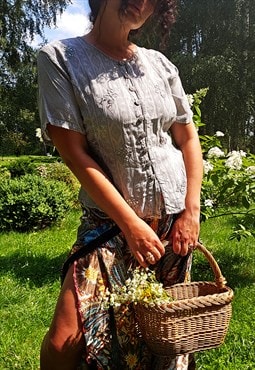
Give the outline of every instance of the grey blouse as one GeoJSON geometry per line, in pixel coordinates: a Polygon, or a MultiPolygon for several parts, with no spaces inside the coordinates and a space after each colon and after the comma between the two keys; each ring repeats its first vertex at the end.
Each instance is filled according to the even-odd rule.
{"type": "MultiPolygon", "coordinates": [[[[173,144],[168,130],[173,122],[186,124],[192,121],[192,114],[176,68],[161,52],[138,47],[133,59],[122,61],[116,61],[85,41],[81,36],[51,43],[43,47],[38,54],[39,105],[43,136],[46,141],[50,142],[47,132],[47,123],[76,131],[86,135],[91,154],[111,178],[113,183],[127,202],[141,218],[160,217],[162,211],[168,214],[178,213],[185,208],[186,176],[182,153],[173,144]]],[[[98,208],[82,188],[79,197],[85,206],[98,208]]]]}

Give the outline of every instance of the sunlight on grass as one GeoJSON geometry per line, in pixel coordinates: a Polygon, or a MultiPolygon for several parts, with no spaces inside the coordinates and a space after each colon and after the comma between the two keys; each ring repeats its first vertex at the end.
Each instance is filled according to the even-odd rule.
{"type": "MultiPolygon", "coordinates": [[[[234,289],[233,314],[228,334],[225,342],[220,348],[208,351],[202,352],[196,355],[197,361],[197,369],[202,370],[254,370],[255,358],[255,313],[254,309],[255,301],[255,267],[254,263],[255,257],[254,238],[249,238],[240,242],[228,239],[232,225],[228,217],[212,219],[201,225],[201,239],[204,244],[213,254],[220,267],[223,274],[227,280],[227,285],[234,289]]],[[[207,263],[203,257],[195,253],[194,264],[193,280],[212,280],[213,276],[207,263]]]]}
{"type": "Polygon", "coordinates": [[[54,309],[60,286],[59,273],[64,259],[76,237],[76,232],[79,221],[79,212],[70,213],[61,226],[56,226],[50,229],[26,234],[12,233],[0,235],[0,269],[1,273],[0,280],[1,287],[0,298],[0,320],[2,324],[0,330],[0,370],[8,369],[39,370],[39,351],[42,339],[49,325],[54,309]]]}
{"type": "MultiPolygon", "coordinates": [[[[68,214],[62,225],[46,230],[24,234],[12,233],[0,235],[0,282],[1,286],[0,297],[0,318],[1,322],[0,335],[0,370],[7,370],[20,369],[25,370],[39,370],[39,351],[42,339],[49,325],[54,309],[60,286],[59,273],[64,259],[76,237],[76,230],[79,223],[79,212],[75,211],[68,214]]],[[[255,309],[255,269],[254,264],[255,256],[254,239],[250,238],[241,242],[229,241],[228,237],[230,233],[231,225],[227,218],[211,219],[202,225],[201,238],[204,244],[214,255],[230,287],[234,289],[233,316],[226,342],[218,349],[203,352],[196,355],[197,361],[197,370],[254,370],[255,358],[255,309]]],[[[206,260],[199,252],[194,252],[193,280],[213,280],[213,275],[206,260]]]]}

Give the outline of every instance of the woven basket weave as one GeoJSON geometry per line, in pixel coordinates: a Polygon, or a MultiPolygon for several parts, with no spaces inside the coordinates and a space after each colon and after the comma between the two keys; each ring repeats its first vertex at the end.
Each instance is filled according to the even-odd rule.
{"type": "Polygon", "coordinates": [[[207,259],[214,273],[215,278],[215,282],[197,282],[177,284],[170,287],[166,288],[173,300],[169,304],[150,306],[145,306],[141,303],[135,304],[135,309],[138,325],[138,330],[149,348],[155,354],[161,356],[169,356],[187,353],[191,353],[217,347],[223,343],[228,329],[232,311],[231,302],[233,298],[233,291],[226,284],[225,280],[217,263],[209,251],[201,244],[197,243],[196,248],[202,252],[207,259]]]}

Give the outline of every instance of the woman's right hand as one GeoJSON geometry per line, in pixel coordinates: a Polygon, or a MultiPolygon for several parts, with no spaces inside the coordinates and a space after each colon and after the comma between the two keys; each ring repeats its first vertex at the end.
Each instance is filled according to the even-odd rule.
{"type": "Polygon", "coordinates": [[[137,260],[141,266],[146,267],[157,262],[165,253],[165,248],[160,240],[157,235],[147,223],[141,219],[137,217],[137,220],[128,226],[127,230],[123,231],[126,240],[131,252],[137,260]],[[146,259],[148,255],[150,258],[146,259]]]}
{"type": "Polygon", "coordinates": [[[49,135],[62,158],[70,169],[80,182],[81,185],[98,206],[120,227],[126,239],[131,252],[140,264],[141,266],[146,267],[157,262],[165,252],[164,247],[156,234],[149,225],[136,215],[134,211],[127,203],[108,178],[96,161],[90,155],[86,139],[84,135],[74,131],[55,126],[49,124],[47,127],[49,135]],[[148,253],[150,253],[151,259],[148,259],[148,253]]]}

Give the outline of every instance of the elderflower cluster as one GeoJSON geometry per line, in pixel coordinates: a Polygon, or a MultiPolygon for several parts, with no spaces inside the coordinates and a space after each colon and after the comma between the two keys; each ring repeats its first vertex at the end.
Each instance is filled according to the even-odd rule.
{"type": "Polygon", "coordinates": [[[106,291],[106,308],[110,306],[118,307],[122,304],[127,304],[132,303],[137,304],[138,302],[142,303],[146,306],[152,306],[158,304],[165,304],[169,303],[172,299],[164,288],[162,283],[156,280],[155,272],[150,270],[146,268],[137,267],[133,272],[133,277],[126,280],[125,285],[121,286],[115,286],[112,292],[106,291]]]}
{"type": "Polygon", "coordinates": [[[203,162],[204,174],[206,175],[211,171],[212,171],[214,167],[209,161],[205,160],[203,160],[203,162]]]}
{"type": "Polygon", "coordinates": [[[213,208],[214,205],[213,200],[209,199],[207,199],[204,201],[204,205],[207,207],[213,208]]]}
{"type": "Polygon", "coordinates": [[[187,96],[188,102],[190,107],[192,107],[194,102],[194,98],[192,94],[187,94],[187,96]]]}
{"type": "Polygon", "coordinates": [[[218,137],[224,137],[225,136],[223,132],[219,131],[216,131],[215,136],[218,137]]]}
{"type": "Polygon", "coordinates": [[[223,157],[225,155],[223,151],[218,147],[216,146],[217,147],[212,147],[208,152],[208,158],[209,158],[218,157],[216,158],[223,157]]]}
{"type": "Polygon", "coordinates": [[[240,170],[242,166],[242,157],[245,157],[246,155],[247,154],[243,151],[242,150],[238,151],[233,151],[227,154],[227,158],[228,157],[225,163],[225,166],[231,169],[236,170],[240,170]]]}

